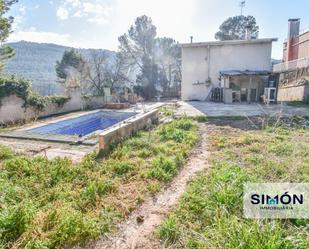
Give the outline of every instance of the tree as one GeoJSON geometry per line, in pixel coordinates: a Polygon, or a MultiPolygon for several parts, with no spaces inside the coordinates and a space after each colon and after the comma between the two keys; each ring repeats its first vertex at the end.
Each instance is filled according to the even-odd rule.
{"type": "Polygon", "coordinates": [[[155,85],[157,84],[157,80],[154,76],[155,74],[153,71],[155,67],[154,58],[154,49],[156,33],[156,27],[152,23],[152,19],[144,15],[137,18],[134,25],[132,25],[128,31],[128,33],[121,36],[118,39],[120,43],[119,50],[120,55],[123,60],[129,71],[134,71],[138,73],[137,80],[138,84],[142,85],[144,89],[143,93],[145,98],[149,98],[155,96],[155,85]]]}
{"type": "Polygon", "coordinates": [[[127,33],[119,37],[120,46],[119,47],[119,53],[123,60],[123,64],[127,66],[127,71],[134,72],[136,77],[134,80],[137,85],[133,88],[135,92],[140,94],[147,99],[155,97],[159,91],[165,91],[174,85],[180,83],[181,75],[181,52],[180,48],[174,39],[165,37],[161,38],[156,38],[156,28],[152,23],[152,19],[146,16],[141,16],[136,19],[135,24],[131,26],[127,33]]]}
{"type": "Polygon", "coordinates": [[[15,19],[11,16],[8,17],[4,15],[10,10],[11,5],[17,2],[19,0],[0,0],[0,51],[0,72],[3,69],[5,61],[13,56],[14,56],[14,50],[10,47],[6,45],[2,45],[6,40],[11,32],[12,24],[14,20],[15,19]]]}
{"type": "Polygon", "coordinates": [[[60,80],[60,82],[65,83],[67,86],[71,84],[78,85],[81,83],[83,72],[85,69],[85,60],[80,53],[73,49],[64,52],[63,56],[61,60],[56,62],[56,67],[55,67],[57,75],[60,80]]]}
{"type": "Polygon", "coordinates": [[[173,84],[179,85],[181,80],[181,50],[178,44],[175,40],[171,38],[164,37],[162,38],[157,38],[156,41],[155,51],[156,55],[156,61],[160,69],[160,83],[164,91],[172,87],[173,84]]]}
{"type": "Polygon", "coordinates": [[[128,80],[125,74],[124,75],[122,59],[117,53],[115,59],[111,58],[111,56],[105,51],[101,51],[91,50],[84,72],[84,76],[83,78],[85,82],[86,87],[90,92],[94,93],[99,96],[105,96],[104,88],[109,87],[113,93],[116,88],[124,84],[124,82],[128,80]]]}
{"type": "Polygon", "coordinates": [[[238,16],[230,17],[226,20],[220,25],[219,30],[215,35],[215,39],[220,40],[238,40],[245,39],[246,35],[246,32],[249,31],[251,35],[250,39],[251,38],[256,38],[258,37],[259,27],[256,23],[256,19],[252,16],[245,16],[242,15],[238,16]]]}

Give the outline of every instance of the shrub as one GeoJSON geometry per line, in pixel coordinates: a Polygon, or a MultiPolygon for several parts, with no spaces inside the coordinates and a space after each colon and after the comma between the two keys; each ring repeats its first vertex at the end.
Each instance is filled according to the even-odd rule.
{"type": "Polygon", "coordinates": [[[56,104],[58,107],[62,107],[64,104],[70,100],[70,98],[66,96],[59,96],[53,95],[55,96],[48,96],[46,97],[49,102],[52,103],[56,104]]]}
{"type": "Polygon", "coordinates": [[[197,115],[199,116],[195,116],[194,118],[196,121],[201,123],[206,122],[208,121],[208,117],[205,115],[197,115]]]}
{"type": "Polygon", "coordinates": [[[174,216],[170,216],[160,227],[158,232],[159,234],[160,239],[165,241],[170,244],[174,243],[175,241],[179,239],[180,233],[176,218],[174,216]]]}
{"type": "Polygon", "coordinates": [[[7,159],[9,159],[13,157],[14,155],[11,149],[8,148],[1,145],[0,146],[0,161],[7,159]]]}
{"type": "Polygon", "coordinates": [[[148,177],[158,179],[156,180],[164,181],[168,181],[177,173],[177,169],[175,161],[169,158],[159,155],[159,156],[155,158],[152,162],[151,166],[148,172],[148,177]]]}
{"type": "Polygon", "coordinates": [[[16,240],[30,225],[35,212],[34,206],[33,205],[29,203],[24,203],[22,202],[17,205],[1,208],[0,217],[0,236],[1,240],[2,240],[8,243],[8,242],[16,240]]]}
{"type": "Polygon", "coordinates": [[[93,204],[95,203],[97,195],[100,196],[106,195],[114,189],[114,183],[112,180],[108,180],[102,179],[103,180],[98,180],[90,182],[84,189],[81,194],[83,198],[90,200],[93,204]]]}

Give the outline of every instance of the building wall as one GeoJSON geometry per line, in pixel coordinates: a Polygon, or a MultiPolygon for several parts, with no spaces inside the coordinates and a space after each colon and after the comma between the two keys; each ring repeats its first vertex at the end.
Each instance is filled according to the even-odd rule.
{"type": "Polygon", "coordinates": [[[309,57],[309,31],[306,32],[301,34],[284,42],[283,47],[283,61],[288,61],[309,57]]]}
{"type": "Polygon", "coordinates": [[[20,121],[25,120],[29,120],[41,117],[64,113],[86,109],[92,109],[101,107],[104,105],[104,101],[103,97],[92,97],[87,99],[82,97],[79,91],[71,92],[70,100],[60,107],[53,103],[48,104],[43,111],[39,111],[31,107],[23,108],[24,100],[14,95],[9,96],[2,99],[0,107],[0,124],[14,123],[20,121]]]}
{"type": "Polygon", "coordinates": [[[190,100],[194,99],[199,100],[204,100],[208,97],[212,87],[218,87],[220,82],[220,76],[219,72],[222,70],[271,70],[271,49],[272,45],[271,42],[266,42],[262,43],[234,44],[214,45],[210,45],[210,49],[206,46],[200,47],[182,47],[182,82],[181,95],[183,100],[190,100]],[[211,84],[206,82],[209,76],[211,80],[211,84]]]}
{"type": "Polygon", "coordinates": [[[279,101],[302,101],[309,102],[309,67],[305,68],[303,68],[292,70],[294,71],[289,71],[283,72],[279,74],[278,90],[277,99],[279,101]]]}

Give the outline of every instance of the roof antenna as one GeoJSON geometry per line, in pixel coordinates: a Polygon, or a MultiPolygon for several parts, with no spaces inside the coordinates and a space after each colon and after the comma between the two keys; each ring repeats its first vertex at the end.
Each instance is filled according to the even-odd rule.
{"type": "Polygon", "coordinates": [[[239,3],[240,11],[241,9],[240,13],[241,17],[243,14],[243,9],[245,6],[246,2],[244,1],[242,1],[239,3]]]}

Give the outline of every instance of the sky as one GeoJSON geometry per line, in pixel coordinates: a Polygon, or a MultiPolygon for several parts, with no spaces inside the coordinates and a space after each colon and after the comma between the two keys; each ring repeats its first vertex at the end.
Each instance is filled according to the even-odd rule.
{"type": "MultiPolygon", "coordinates": [[[[119,36],[125,33],[134,22],[135,18],[144,14],[150,16],[157,29],[157,36],[162,37],[171,37],[181,43],[189,42],[191,34],[194,42],[201,42],[214,40],[214,35],[223,21],[229,17],[240,14],[239,0],[35,0],[20,0],[12,8],[9,14],[15,17],[13,31],[8,40],[10,42],[22,40],[45,43],[53,43],[80,48],[101,48],[113,50],[117,50],[119,36]]],[[[272,58],[282,59],[282,43],[287,35],[287,19],[292,18],[301,18],[301,30],[309,28],[309,0],[247,0],[243,11],[243,15],[254,15],[259,26],[259,38],[278,38],[278,41],[273,43],[272,58]]]]}

